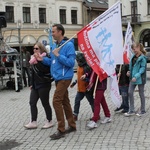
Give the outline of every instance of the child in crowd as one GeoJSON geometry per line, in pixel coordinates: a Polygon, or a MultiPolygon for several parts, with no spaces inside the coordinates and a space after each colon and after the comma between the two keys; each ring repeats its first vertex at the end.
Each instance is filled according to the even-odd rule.
{"type": "Polygon", "coordinates": [[[138,85],[139,94],[141,102],[141,104],[140,111],[136,113],[137,116],[141,116],[146,113],[145,108],[145,100],[144,89],[146,82],[146,76],[147,60],[145,54],[146,56],[146,51],[144,49],[142,44],[137,42],[132,45],[132,49],[134,53],[134,54],[131,59],[129,66],[129,72],[128,70],[127,74],[130,78],[129,89],[129,101],[130,103],[129,110],[126,114],[125,112],[125,116],[131,116],[135,114],[134,103],[134,98],[133,94],[136,87],[138,85]]]}
{"type": "Polygon", "coordinates": [[[77,82],[78,90],[77,88],[77,93],[75,98],[74,109],[73,116],[74,114],[74,120],[76,121],[78,120],[78,116],[80,107],[80,103],[81,101],[84,97],[84,95],[87,99],[91,107],[93,112],[94,112],[94,105],[93,94],[92,90],[88,91],[86,89],[87,86],[89,81],[89,77],[92,71],[92,70],[87,63],[83,54],[84,53],[78,52],[76,56],[77,64],[78,62],[77,73],[77,80],[70,85],[70,86],[72,89],[77,82]],[[84,74],[88,74],[86,78],[83,79],[82,77],[84,74]]]}
{"type": "MultiPolygon", "coordinates": [[[[100,118],[100,105],[102,106],[105,116],[104,120],[101,121],[102,125],[103,124],[111,122],[110,113],[110,111],[106,102],[105,98],[104,93],[107,88],[107,78],[102,81],[99,80],[99,76],[98,78],[98,82],[96,86],[96,90],[94,102],[94,113],[92,119],[91,118],[87,125],[87,128],[88,126],[91,130],[92,129],[97,127],[97,122],[100,118]]],[[[97,76],[96,73],[92,72],[89,85],[90,88],[92,84],[94,88],[95,85],[97,76]]]]}
{"type": "Polygon", "coordinates": [[[128,95],[129,81],[129,77],[126,75],[128,70],[129,70],[129,64],[125,64],[121,65],[117,65],[116,68],[116,73],[118,78],[119,90],[120,94],[122,97],[122,103],[120,107],[115,109],[115,112],[117,112],[121,110],[123,110],[120,112],[124,113],[128,112],[129,108],[128,95]]]}

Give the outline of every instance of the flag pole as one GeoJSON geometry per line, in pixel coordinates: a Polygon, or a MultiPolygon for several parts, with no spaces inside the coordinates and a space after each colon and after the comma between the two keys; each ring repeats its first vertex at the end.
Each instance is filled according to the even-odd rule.
{"type": "Polygon", "coordinates": [[[77,34],[74,34],[71,38],[64,43],[59,47],[58,48],[60,51],[60,47],[61,48],[67,43],[73,39],[77,34]]]}
{"type": "Polygon", "coordinates": [[[93,95],[93,96],[95,100],[95,95],[98,82],[99,78],[98,74],[97,76],[96,81],[94,88],[93,95]]]}
{"type": "MultiPolygon", "coordinates": [[[[122,65],[121,63],[119,70],[119,74],[122,74],[121,73],[122,65]]],[[[120,75],[119,76],[118,79],[118,84],[120,79],[120,75]]]]}

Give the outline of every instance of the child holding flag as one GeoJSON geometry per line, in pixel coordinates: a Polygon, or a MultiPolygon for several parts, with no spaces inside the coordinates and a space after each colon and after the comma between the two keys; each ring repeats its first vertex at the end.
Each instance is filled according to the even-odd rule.
{"type": "Polygon", "coordinates": [[[89,123],[88,121],[87,128],[88,126],[91,130],[92,129],[97,127],[97,122],[100,118],[99,113],[100,115],[100,105],[102,106],[105,116],[104,120],[101,121],[102,125],[103,124],[111,122],[110,113],[110,111],[108,107],[107,103],[105,99],[104,93],[107,88],[107,78],[102,81],[100,81],[95,72],[92,72],[89,85],[89,90],[92,86],[96,86],[95,96],[94,103],[94,113],[92,119],[90,119],[89,123]],[[96,77],[98,80],[97,86],[96,83],[96,77]]]}
{"type": "Polygon", "coordinates": [[[116,73],[118,78],[119,90],[120,94],[122,97],[122,103],[120,107],[115,109],[115,112],[117,112],[121,110],[123,110],[120,112],[124,113],[128,112],[129,108],[128,95],[129,81],[129,77],[126,75],[128,70],[129,70],[129,64],[125,64],[121,65],[117,65],[116,68],[116,73]]]}

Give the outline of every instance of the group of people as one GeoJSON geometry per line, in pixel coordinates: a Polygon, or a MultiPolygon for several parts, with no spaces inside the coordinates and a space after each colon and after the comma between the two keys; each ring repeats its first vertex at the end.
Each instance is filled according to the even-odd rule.
{"type": "Polygon", "coordinates": [[[127,117],[131,116],[136,114],[136,115],[140,117],[144,114],[146,113],[145,106],[145,100],[144,89],[146,82],[146,76],[147,64],[146,51],[145,51],[143,46],[141,43],[135,42],[132,46],[133,56],[132,56],[129,64],[120,65],[116,67],[116,72],[118,76],[118,81],[120,93],[122,97],[122,103],[120,107],[115,109],[115,112],[122,110],[121,112],[127,117]],[[134,105],[134,92],[137,85],[138,87],[139,95],[140,97],[141,105],[140,109],[136,111],[134,105]]]}
{"type": "MultiPolygon", "coordinates": [[[[111,115],[105,98],[104,93],[107,88],[107,79],[101,80],[87,63],[85,59],[84,54],[80,52],[76,55],[75,52],[74,45],[72,40],[66,43],[65,43],[68,38],[64,37],[65,31],[64,27],[60,24],[56,24],[52,26],[52,35],[55,41],[51,48],[50,55],[48,55],[44,46],[39,42],[36,43],[33,48],[34,53],[32,58],[30,59],[31,71],[31,77],[28,82],[31,90],[29,103],[31,112],[31,120],[27,125],[23,126],[28,129],[33,129],[37,128],[37,117],[38,113],[37,104],[39,97],[46,113],[46,122],[42,128],[45,129],[51,128],[54,125],[52,121],[52,110],[49,101],[49,95],[51,87],[51,83],[54,79],[56,88],[54,92],[53,99],[53,105],[55,112],[58,125],[56,132],[50,136],[51,140],[59,139],[65,136],[65,134],[76,131],[76,121],[78,120],[78,116],[80,107],[80,102],[85,96],[90,104],[93,114],[86,126],[90,129],[96,128],[98,126],[97,123],[100,119],[100,105],[102,106],[105,116],[104,120],[101,120],[101,123],[107,123],[111,122],[111,115]],[[75,99],[74,106],[74,110],[72,111],[69,98],[68,87],[73,88],[77,82],[77,93],[75,99]],[[77,80],[72,83],[72,80],[74,73],[73,69],[75,61],[76,58],[78,64],[77,73],[77,80]],[[65,120],[65,116],[68,123],[68,128],[65,128],[65,120]]],[[[125,113],[125,116],[130,116],[135,114],[134,105],[134,99],[133,95],[136,85],[138,85],[141,102],[141,108],[138,114],[140,116],[145,113],[145,105],[144,86],[146,82],[146,61],[145,52],[141,43],[134,43],[132,48],[134,53],[129,65],[121,65],[116,67],[116,72],[118,75],[119,89],[122,96],[122,103],[121,107],[116,109],[115,112],[122,110],[122,113],[125,113]]]]}
{"type": "Polygon", "coordinates": [[[58,124],[57,131],[49,137],[53,140],[61,138],[65,136],[65,134],[76,131],[76,124],[73,115],[72,109],[70,103],[68,91],[68,88],[70,84],[74,74],[73,68],[75,63],[75,58],[76,56],[73,41],[71,41],[66,44],[60,49],[59,48],[62,44],[66,42],[67,38],[64,37],[65,31],[64,27],[60,24],[55,24],[52,28],[52,35],[54,39],[56,41],[53,45],[50,54],[43,57],[42,53],[46,53],[45,48],[42,44],[38,42],[34,45],[33,52],[34,50],[33,59],[36,61],[29,61],[34,63],[31,64],[32,75],[30,87],[31,88],[30,99],[31,118],[30,122],[26,125],[24,127],[28,129],[33,129],[37,128],[37,117],[38,113],[37,104],[38,99],[40,98],[46,114],[46,119],[47,119],[45,124],[42,128],[46,129],[51,127],[53,126],[52,117],[52,110],[49,103],[49,95],[52,79],[53,81],[54,79],[56,88],[53,97],[53,105],[55,112],[58,124]],[[66,118],[68,123],[68,128],[65,128],[65,121],[64,114],[66,118]]]}

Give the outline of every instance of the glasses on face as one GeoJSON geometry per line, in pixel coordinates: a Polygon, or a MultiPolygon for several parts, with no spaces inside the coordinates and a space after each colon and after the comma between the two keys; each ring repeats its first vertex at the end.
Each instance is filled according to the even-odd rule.
{"type": "Polygon", "coordinates": [[[39,48],[33,48],[33,50],[36,49],[34,50],[39,50],[39,48]]]}

